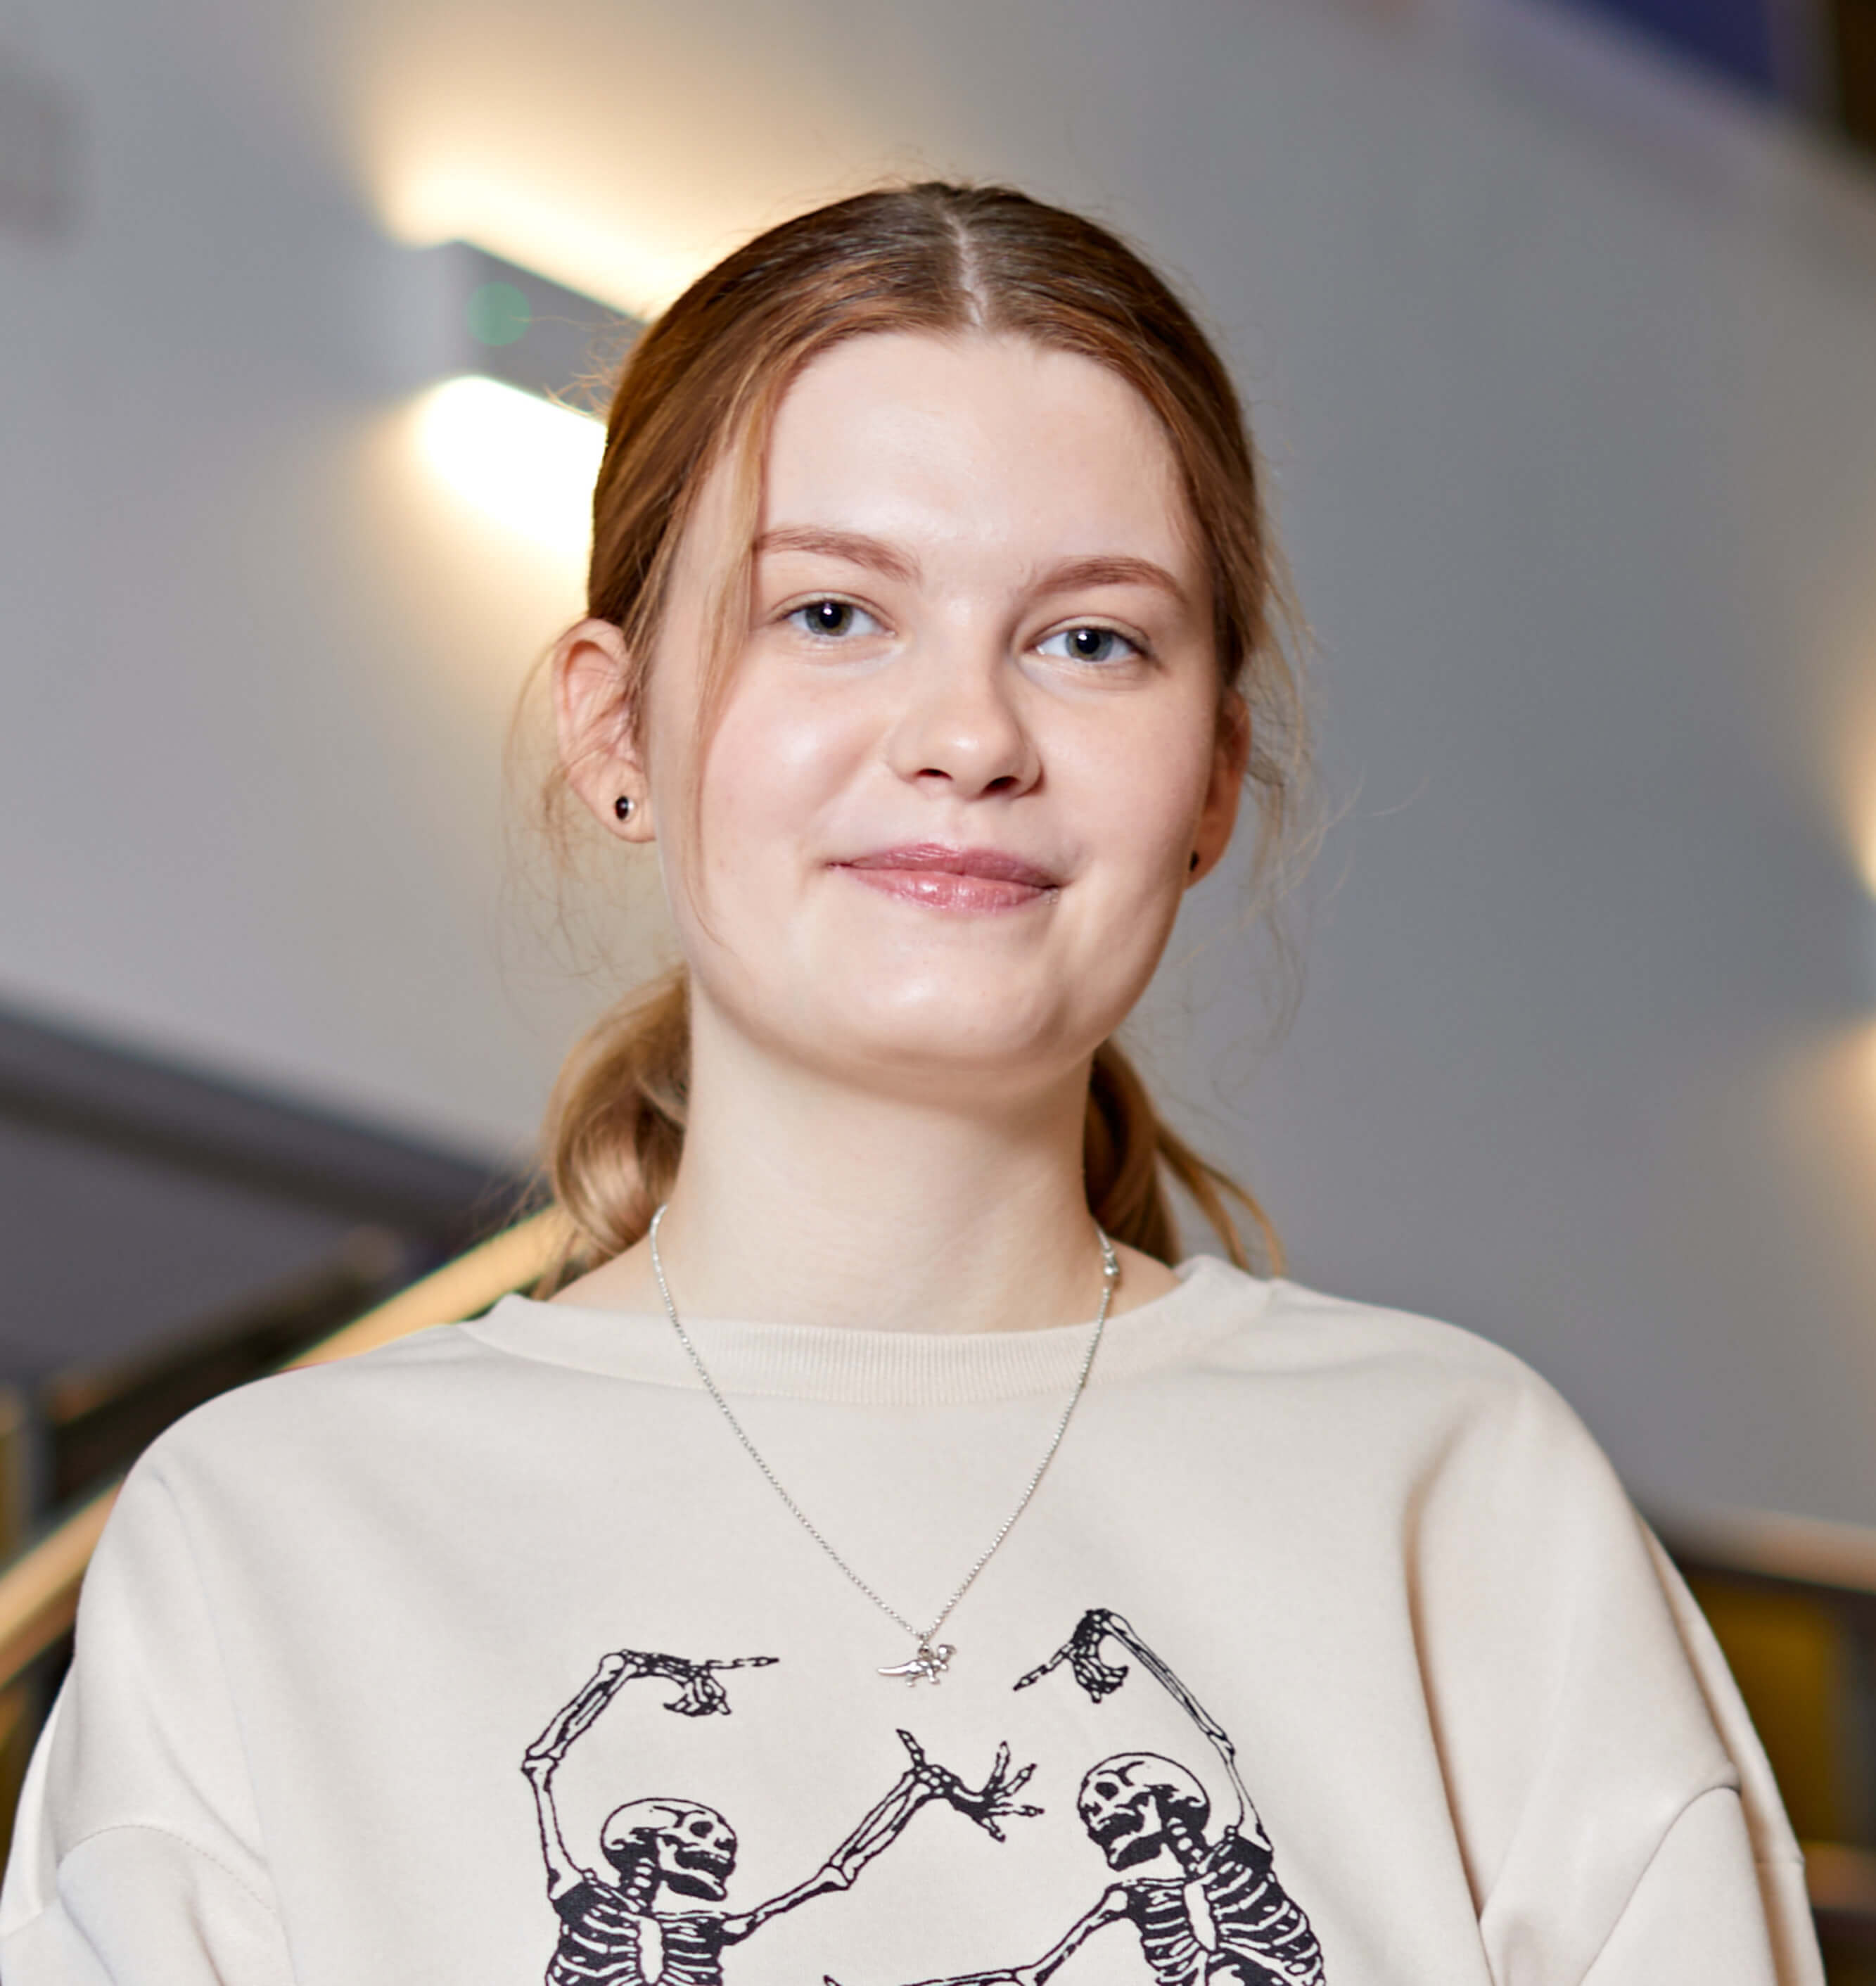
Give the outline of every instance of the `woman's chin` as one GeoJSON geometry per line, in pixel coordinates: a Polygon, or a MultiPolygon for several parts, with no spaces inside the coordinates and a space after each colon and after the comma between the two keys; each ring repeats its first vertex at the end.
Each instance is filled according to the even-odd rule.
{"type": "Polygon", "coordinates": [[[844,1086],[871,1075],[883,1090],[963,1102],[974,1096],[1006,1101],[1015,1092],[1047,1086],[1056,1075],[1077,1069],[1102,1037],[1091,1034],[1084,1046],[1080,1029],[1064,1028],[1056,1017],[1041,1024],[1034,1015],[970,1013],[954,1006],[908,1012],[878,1009],[826,1017],[824,1025],[807,1031],[796,1045],[802,1060],[839,1075],[844,1086]]]}
{"type": "Polygon", "coordinates": [[[923,957],[914,962],[849,956],[844,962],[817,951],[765,980],[741,973],[729,984],[699,983],[701,998],[766,1055],[819,1073],[845,1088],[876,1084],[884,1092],[1000,1102],[1081,1072],[1092,1052],[1121,1022],[1137,990],[1128,979],[1048,961],[1045,969],[985,971],[983,960],[923,957]]]}

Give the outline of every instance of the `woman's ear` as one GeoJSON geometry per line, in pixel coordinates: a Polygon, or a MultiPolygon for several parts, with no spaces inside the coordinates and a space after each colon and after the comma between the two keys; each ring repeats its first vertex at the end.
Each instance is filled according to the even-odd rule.
{"type": "Polygon", "coordinates": [[[589,810],[610,832],[628,841],[643,842],[654,839],[648,783],[636,741],[639,728],[627,687],[633,676],[631,658],[619,628],[609,621],[588,618],[562,635],[550,659],[552,690],[560,759],[566,778],[589,810]]]}
{"type": "Polygon", "coordinates": [[[1227,692],[1220,709],[1210,776],[1195,830],[1188,867],[1188,885],[1200,880],[1215,867],[1230,842],[1238,813],[1251,746],[1249,713],[1243,697],[1234,688],[1227,692]]]}

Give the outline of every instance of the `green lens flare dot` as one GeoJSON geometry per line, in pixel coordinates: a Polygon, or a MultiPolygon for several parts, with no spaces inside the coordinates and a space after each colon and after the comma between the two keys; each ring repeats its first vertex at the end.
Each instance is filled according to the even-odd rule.
{"type": "Polygon", "coordinates": [[[468,328],[472,338],[483,345],[499,347],[514,344],[526,333],[533,320],[530,306],[524,294],[512,283],[498,281],[479,285],[469,298],[466,311],[468,328]]]}

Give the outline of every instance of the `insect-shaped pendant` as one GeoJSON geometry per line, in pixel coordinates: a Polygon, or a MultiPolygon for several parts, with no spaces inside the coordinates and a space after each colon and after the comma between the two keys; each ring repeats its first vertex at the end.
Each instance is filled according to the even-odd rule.
{"type": "Polygon", "coordinates": [[[876,1672],[886,1678],[903,1680],[912,1685],[926,1681],[935,1685],[940,1682],[956,1651],[953,1644],[921,1641],[913,1657],[899,1665],[880,1668],[876,1672]]]}

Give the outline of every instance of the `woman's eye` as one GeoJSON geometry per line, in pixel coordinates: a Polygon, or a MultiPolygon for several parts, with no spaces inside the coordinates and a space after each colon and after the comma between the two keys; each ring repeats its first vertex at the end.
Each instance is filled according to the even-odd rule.
{"type": "Polygon", "coordinates": [[[829,597],[810,602],[791,611],[785,618],[809,636],[823,639],[837,639],[856,634],[879,632],[879,624],[872,615],[852,603],[829,597]]]}
{"type": "Polygon", "coordinates": [[[1038,646],[1039,653],[1086,663],[1101,664],[1127,659],[1141,652],[1138,645],[1113,628],[1095,625],[1081,625],[1060,631],[1044,639],[1038,646]]]}

